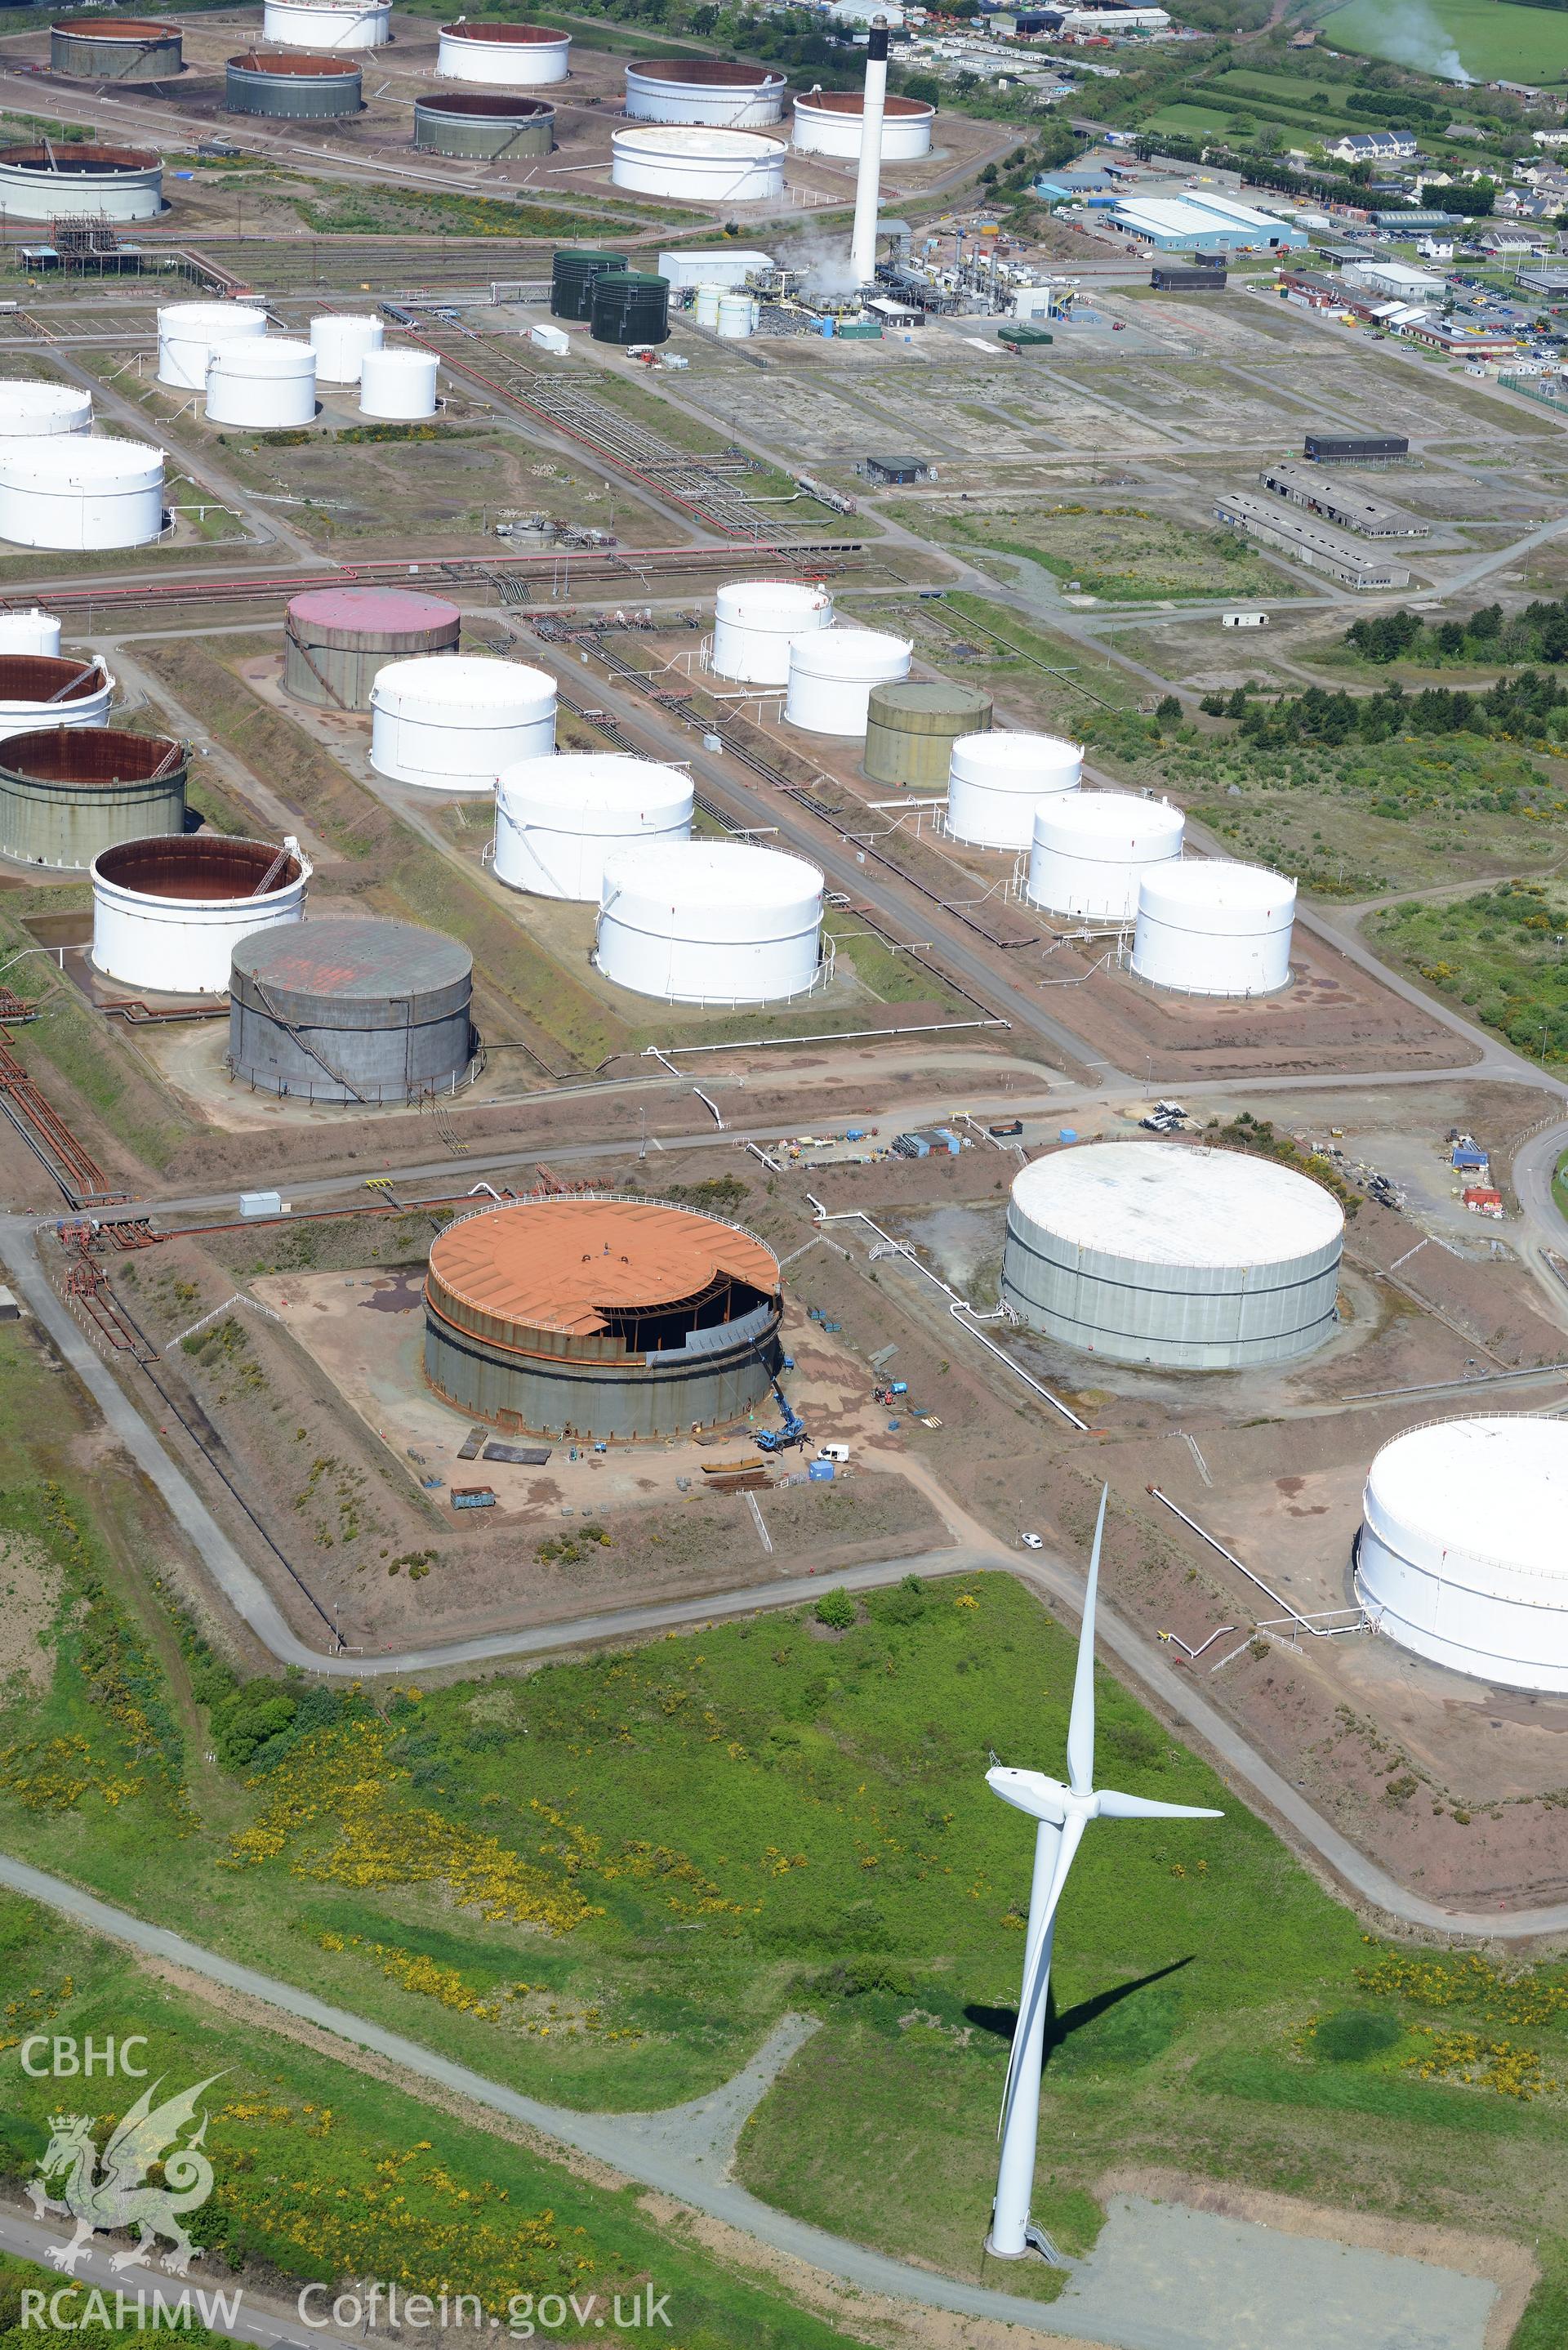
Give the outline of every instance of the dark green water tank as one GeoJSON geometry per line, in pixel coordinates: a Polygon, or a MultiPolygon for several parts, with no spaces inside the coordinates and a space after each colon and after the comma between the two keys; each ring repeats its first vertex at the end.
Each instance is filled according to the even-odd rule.
{"type": "Polygon", "coordinates": [[[660,275],[624,271],[595,279],[591,297],[591,332],[595,340],[622,346],[662,343],[669,336],[669,280],[660,275]]]}
{"type": "Polygon", "coordinates": [[[555,317],[586,321],[590,317],[594,285],[599,277],[610,273],[625,273],[629,260],[624,254],[602,250],[573,248],[555,251],[552,266],[551,314],[555,317]]]}

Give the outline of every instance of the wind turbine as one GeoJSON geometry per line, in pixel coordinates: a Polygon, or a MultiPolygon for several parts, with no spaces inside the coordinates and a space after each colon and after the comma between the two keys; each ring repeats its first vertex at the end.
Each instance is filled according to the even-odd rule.
{"type": "Polygon", "coordinates": [[[1214,1810],[1166,1804],[1094,1786],[1094,1648],[1097,1583],[1108,1488],[1103,1488],[1086,1584],[1067,1740],[1067,1784],[1036,1772],[993,1764],[986,1775],[992,1793],[1038,1823],[1020,2004],[999,2126],[1001,2146],[997,2188],[987,2250],[1000,2259],[1023,2259],[1033,2250],[1053,2258],[1048,2241],[1029,2219],[1035,2163],[1047,2001],[1055,1915],[1085,1830],[1093,1819],[1194,1819],[1223,1816],[1214,1810]]]}

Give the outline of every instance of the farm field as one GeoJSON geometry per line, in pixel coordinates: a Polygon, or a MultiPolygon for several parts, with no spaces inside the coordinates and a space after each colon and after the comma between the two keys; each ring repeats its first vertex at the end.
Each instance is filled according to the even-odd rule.
{"type": "Polygon", "coordinates": [[[1452,61],[1476,79],[1524,78],[1539,85],[1560,81],[1568,74],[1568,18],[1546,9],[1511,5],[1509,0],[1426,0],[1423,13],[1452,46],[1453,61],[1445,60],[1440,36],[1436,42],[1418,33],[1413,48],[1407,12],[1389,9],[1383,0],[1354,0],[1321,21],[1321,37],[1335,47],[1423,67],[1453,80],[1452,61]]]}

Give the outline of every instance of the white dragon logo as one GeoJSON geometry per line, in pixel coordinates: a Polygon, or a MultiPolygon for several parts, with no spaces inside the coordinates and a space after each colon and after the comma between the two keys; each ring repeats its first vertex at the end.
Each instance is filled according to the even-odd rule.
{"type": "Polygon", "coordinates": [[[110,2257],[116,2273],[145,2263],[159,2237],[168,2237],[171,2248],[161,2263],[168,2273],[182,2276],[201,2251],[182,2223],[182,2214],[200,2209],[214,2185],[212,2164],[202,2151],[208,2116],[182,2147],[172,2143],[196,2115],[199,2100],[221,2073],[153,2107],[151,2101],[161,2082],[153,2082],[118,2124],[103,2151],[101,2170],[90,2116],[53,2115],[49,2143],[26,2190],[39,2219],[51,2212],[73,2220],[76,2231],[71,2242],[48,2248],[46,2258],[57,2268],[73,2273],[96,2234],[135,2228],[139,2240],[135,2246],[110,2257]],[[164,2186],[146,2185],[147,2171],[161,2160],[164,2186]],[[63,2175],[62,2200],[50,2199],[47,2184],[63,2175]]]}

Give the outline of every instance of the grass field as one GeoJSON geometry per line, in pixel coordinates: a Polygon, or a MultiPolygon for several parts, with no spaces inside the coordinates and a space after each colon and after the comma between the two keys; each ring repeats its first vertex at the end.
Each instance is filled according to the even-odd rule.
{"type": "Polygon", "coordinates": [[[1568,15],[1546,9],[1510,5],[1510,0],[1421,0],[1418,7],[1390,8],[1386,0],[1354,0],[1321,21],[1321,36],[1329,46],[1452,75],[1444,55],[1450,49],[1467,74],[1478,79],[1511,78],[1544,85],[1568,78],[1568,15]]]}
{"type": "Polygon", "coordinates": [[[1260,594],[1279,589],[1281,578],[1243,542],[1222,531],[1199,530],[1134,507],[1092,508],[1016,503],[990,509],[976,503],[961,508],[929,503],[894,508],[898,519],[944,544],[1036,563],[1068,588],[1109,602],[1139,602],[1219,594],[1260,594]]]}

